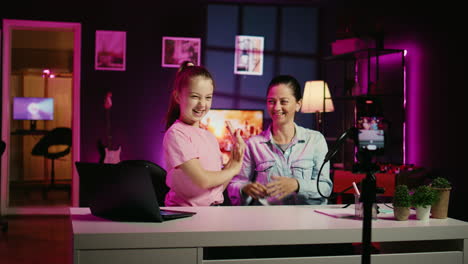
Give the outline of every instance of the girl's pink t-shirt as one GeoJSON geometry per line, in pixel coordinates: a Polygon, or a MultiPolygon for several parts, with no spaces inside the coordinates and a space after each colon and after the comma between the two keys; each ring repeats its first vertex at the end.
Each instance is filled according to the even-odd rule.
{"type": "Polygon", "coordinates": [[[165,199],[165,206],[209,206],[212,204],[219,204],[223,202],[223,184],[209,189],[203,189],[197,186],[178,166],[192,159],[199,159],[201,165],[205,170],[212,171],[220,171],[222,168],[222,157],[218,142],[214,135],[208,131],[200,128],[188,125],[178,120],[165,132],[163,143],[167,174],[166,182],[170,189],[165,199]]]}

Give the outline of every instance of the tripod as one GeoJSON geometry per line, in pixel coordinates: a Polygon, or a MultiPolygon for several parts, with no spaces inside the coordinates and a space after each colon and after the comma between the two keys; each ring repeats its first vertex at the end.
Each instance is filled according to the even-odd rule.
{"type": "Polygon", "coordinates": [[[376,201],[376,186],[375,171],[375,167],[372,163],[372,153],[369,151],[363,151],[358,153],[358,158],[361,162],[361,169],[366,173],[366,177],[362,182],[362,191],[363,213],[363,220],[362,243],[362,251],[361,264],[370,264],[371,262],[370,258],[372,247],[371,243],[372,221],[372,211],[373,205],[376,201]]]}
{"type": "MultiPolygon", "coordinates": [[[[378,171],[376,164],[372,164],[372,157],[377,153],[367,148],[363,149],[360,149],[357,154],[357,158],[360,163],[355,169],[365,172],[366,176],[362,183],[362,191],[361,200],[363,204],[363,221],[362,244],[363,245],[361,263],[364,264],[370,264],[370,255],[372,247],[371,243],[372,219],[372,215],[373,205],[376,201],[376,185],[375,172],[378,171]]],[[[319,186],[319,178],[324,165],[327,162],[337,153],[339,148],[347,137],[352,137],[356,143],[359,139],[357,129],[353,127],[343,133],[337,140],[333,149],[330,150],[325,156],[324,161],[318,172],[317,183],[317,190],[320,196],[324,198],[330,198],[321,193],[319,186]]]]}

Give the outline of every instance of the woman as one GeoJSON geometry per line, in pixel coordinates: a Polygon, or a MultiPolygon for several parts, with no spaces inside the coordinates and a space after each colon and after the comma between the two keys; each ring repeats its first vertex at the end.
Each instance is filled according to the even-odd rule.
{"type": "MultiPolygon", "coordinates": [[[[231,181],[228,188],[230,198],[232,203],[237,205],[260,204],[268,205],[295,204],[324,204],[328,201],[317,192],[317,184],[318,172],[328,150],[324,136],[319,132],[299,126],[294,122],[295,113],[300,110],[302,102],[301,88],[298,82],[294,77],[287,75],[281,75],[273,79],[268,86],[267,95],[267,110],[272,120],[270,127],[259,135],[253,137],[248,140],[241,171],[231,181]]],[[[331,193],[332,183],[329,177],[329,163],[323,167],[319,182],[320,192],[327,197],[331,193]]]]}

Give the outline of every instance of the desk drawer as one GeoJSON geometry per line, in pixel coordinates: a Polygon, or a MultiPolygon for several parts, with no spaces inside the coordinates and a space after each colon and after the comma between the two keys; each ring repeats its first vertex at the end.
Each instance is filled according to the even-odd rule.
{"type": "Polygon", "coordinates": [[[122,249],[100,250],[79,250],[75,251],[74,264],[100,264],[104,263],[115,264],[121,264],[136,263],[140,264],[165,263],[190,264],[197,263],[197,248],[180,248],[178,249],[122,249]]]}
{"type": "MultiPolygon", "coordinates": [[[[437,252],[419,253],[397,254],[379,254],[371,256],[371,263],[374,264],[428,264],[437,263],[464,264],[463,259],[463,253],[458,251],[454,251],[450,252],[437,252]]],[[[234,260],[230,259],[222,260],[203,260],[203,264],[281,264],[361,264],[361,255],[355,255],[353,256],[331,256],[309,257],[274,258],[254,259],[240,259],[234,260]]]]}

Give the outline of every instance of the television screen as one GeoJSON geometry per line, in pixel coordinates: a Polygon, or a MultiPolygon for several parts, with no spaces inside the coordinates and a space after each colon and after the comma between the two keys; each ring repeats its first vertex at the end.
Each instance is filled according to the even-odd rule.
{"type": "Polygon", "coordinates": [[[201,126],[214,134],[217,139],[220,146],[220,149],[223,155],[223,164],[227,163],[229,159],[232,147],[232,143],[229,132],[226,127],[225,121],[230,121],[232,125],[235,129],[241,129],[241,134],[244,139],[245,140],[252,136],[256,135],[262,132],[263,126],[263,110],[247,110],[225,109],[211,109],[201,121],[201,126]]]}
{"type": "Polygon", "coordinates": [[[53,98],[31,97],[13,97],[13,120],[53,120],[54,108],[54,103],[53,98]]]}
{"type": "Polygon", "coordinates": [[[382,150],[384,147],[384,131],[383,118],[379,117],[360,117],[357,124],[357,127],[359,131],[358,136],[359,148],[373,151],[376,150],[382,150]]]}

